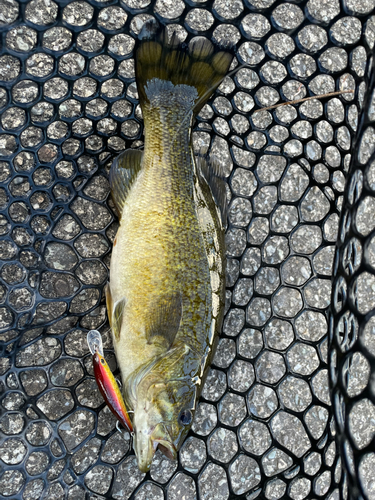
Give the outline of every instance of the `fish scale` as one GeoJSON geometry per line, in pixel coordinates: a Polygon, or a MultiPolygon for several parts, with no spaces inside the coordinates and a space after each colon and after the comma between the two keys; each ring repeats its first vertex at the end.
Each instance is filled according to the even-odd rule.
{"type": "Polygon", "coordinates": [[[204,160],[196,161],[192,149],[191,126],[196,114],[225,75],[233,56],[216,48],[207,40],[196,41],[188,48],[169,42],[165,30],[142,39],[136,53],[136,74],[145,129],[145,151],[125,151],[112,166],[110,178],[113,198],[121,217],[112,253],[110,283],[107,289],[107,303],[116,354],[123,380],[123,395],[127,410],[133,415],[134,445],[139,467],[143,472],[150,468],[154,452],[158,446],[169,458],[174,458],[188,432],[212,357],[221,326],[224,306],[225,271],[224,228],[219,207],[212,193],[221,191],[219,179],[213,175],[205,178],[204,160]]]}
{"type": "MultiPolygon", "coordinates": [[[[120,230],[117,237],[113,258],[122,269],[119,281],[111,279],[111,292],[114,299],[122,297],[124,288],[128,291],[126,298],[133,312],[125,313],[124,322],[133,332],[132,324],[141,325],[147,329],[150,316],[154,315],[153,307],[161,295],[180,290],[184,296],[184,317],[201,314],[202,319],[207,314],[210,304],[203,303],[199,296],[200,287],[205,291],[200,293],[206,300],[209,290],[209,270],[197,219],[193,200],[187,197],[183,199],[177,190],[168,188],[160,171],[166,171],[166,175],[173,176],[173,166],[163,162],[158,169],[155,164],[149,165],[145,154],[143,169],[144,173],[134,187],[129,197],[129,204],[125,206],[120,230]],[[202,302],[197,310],[197,301],[202,302]],[[121,252],[121,256],[117,257],[117,252],[121,252]],[[150,246],[153,250],[150,254],[150,246]]],[[[197,339],[200,344],[203,339],[197,339]]],[[[138,357],[138,351],[133,354],[138,357]]]]}

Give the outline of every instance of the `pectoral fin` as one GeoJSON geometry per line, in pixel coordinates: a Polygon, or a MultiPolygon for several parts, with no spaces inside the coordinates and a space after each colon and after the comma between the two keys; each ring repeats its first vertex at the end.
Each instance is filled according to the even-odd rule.
{"type": "Polygon", "coordinates": [[[105,293],[106,297],[106,304],[108,317],[111,328],[112,326],[112,310],[113,306],[111,293],[110,289],[110,285],[111,284],[107,283],[104,288],[105,293]]]}
{"type": "Polygon", "coordinates": [[[168,350],[173,343],[179,329],[182,317],[182,299],[180,291],[176,293],[162,296],[158,305],[157,305],[155,314],[151,321],[147,334],[147,341],[150,343],[156,340],[156,337],[162,337],[166,342],[168,350]]]}
{"type": "Polygon", "coordinates": [[[109,180],[113,199],[120,217],[121,216],[126,198],[130,190],[132,185],[137,177],[141,167],[143,153],[138,150],[128,149],[119,155],[114,161],[111,167],[109,180]]]}
{"type": "Polygon", "coordinates": [[[125,302],[125,297],[113,304],[111,292],[109,283],[105,286],[106,299],[106,303],[109,321],[111,329],[114,334],[116,339],[120,339],[121,320],[126,301],[125,302]]]}
{"type": "Polygon", "coordinates": [[[119,339],[120,337],[122,318],[126,304],[126,299],[122,298],[114,304],[114,306],[112,316],[112,331],[114,332],[116,339],[119,339]]]}

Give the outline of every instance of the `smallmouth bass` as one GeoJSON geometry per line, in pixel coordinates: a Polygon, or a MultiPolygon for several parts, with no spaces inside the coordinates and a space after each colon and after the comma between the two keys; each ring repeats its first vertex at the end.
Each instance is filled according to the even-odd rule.
{"type": "Polygon", "coordinates": [[[120,218],[120,225],[114,242],[110,267],[110,281],[106,290],[108,313],[115,350],[123,381],[122,393],[126,407],[130,414],[134,431],[133,445],[141,472],[149,471],[156,448],[174,460],[192,424],[197,402],[213,356],[223,318],[225,283],[224,223],[220,211],[225,199],[225,185],[217,175],[215,168],[202,159],[196,159],[192,149],[192,124],[195,117],[227,73],[233,57],[229,51],[220,49],[203,37],[194,38],[187,47],[177,43],[175,37],[169,40],[166,30],[155,30],[155,26],[148,23],[143,29],[135,57],[136,79],[144,121],[144,151],[128,150],[121,154],[112,165],[110,175],[111,192],[120,218]]]}

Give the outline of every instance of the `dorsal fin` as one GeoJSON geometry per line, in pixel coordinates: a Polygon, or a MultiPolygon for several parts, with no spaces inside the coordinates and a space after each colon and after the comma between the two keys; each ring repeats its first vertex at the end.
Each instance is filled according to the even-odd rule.
{"type": "Polygon", "coordinates": [[[212,157],[209,158],[205,155],[199,153],[196,157],[195,156],[198,170],[208,183],[213,197],[216,204],[220,210],[223,227],[225,227],[227,219],[227,206],[226,183],[222,176],[219,162],[212,157]]]}
{"type": "Polygon", "coordinates": [[[158,304],[155,310],[155,314],[151,320],[147,334],[147,341],[150,343],[157,339],[155,337],[162,337],[166,341],[168,350],[170,348],[174,341],[180,326],[182,315],[182,299],[180,291],[175,293],[161,296],[158,304]]]}
{"type": "Polygon", "coordinates": [[[109,180],[113,199],[120,217],[121,216],[125,202],[127,196],[133,183],[137,176],[141,168],[143,152],[139,150],[128,149],[119,155],[114,161],[111,167],[109,180]]]}

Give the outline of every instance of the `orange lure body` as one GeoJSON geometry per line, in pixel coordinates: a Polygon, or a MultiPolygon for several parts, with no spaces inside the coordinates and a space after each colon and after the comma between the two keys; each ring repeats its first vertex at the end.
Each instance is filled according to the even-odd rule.
{"type": "Polygon", "coordinates": [[[112,412],[123,426],[131,433],[133,432],[133,427],[127,411],[125,405],[121,392],[113,374],[103,356],[97,350],[93,355],[93,365],[95,378],[100,391],[106,403],[112,412]]]}

